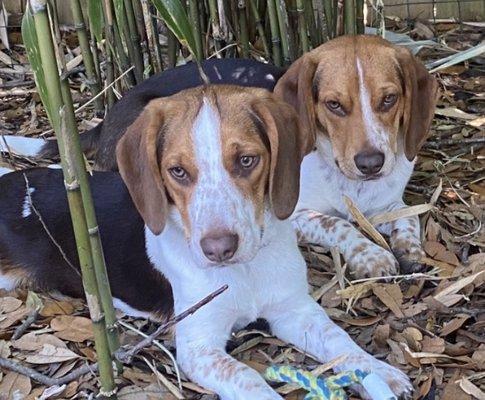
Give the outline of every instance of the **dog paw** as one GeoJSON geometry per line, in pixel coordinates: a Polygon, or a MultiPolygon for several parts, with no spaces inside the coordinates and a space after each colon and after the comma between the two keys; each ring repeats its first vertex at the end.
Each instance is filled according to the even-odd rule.
{"type": "Polygon", "coordinates": [[[358,279],[393,275],[397,274],[399,267],[394,255],[388,251],[370,242],[356,246],[351,255],[346,261],[351,274],[358,279]]]}
{"type": "MultiPolygon", "coordinates": [[[[355,360],[351,365],[351,370],[359,369],[365,372],[376,374],[385,382],[396,397],[401,398],[410,398],[413,390],[413,386],[408,376],[398,369],[369,355],[365,361],[359,361],[355,360]]],[[[370,394],[361,386],[353,387],[353,389],[358,391],[360,395],[363,399],[371,399],[370,394]]]]}
{"type": "Polygon", "coordinates": [[[413,239],[404,240],[406,239],[399,240],[392,244],[392,248],[393,252],[399,263],[400,267],[401,273],[406,274],[414,273],[423,271],[425,267],[421,262],[422,257],[425,255],[418,240],[413,239]]]}

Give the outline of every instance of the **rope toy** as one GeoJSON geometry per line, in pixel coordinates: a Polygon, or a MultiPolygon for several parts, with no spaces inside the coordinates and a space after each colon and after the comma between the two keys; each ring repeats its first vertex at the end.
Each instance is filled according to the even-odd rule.
{"type": "Polygon", "coordinates": [[[319,378],[306,371],[289,366],[272,366],[267,369],[265,373],[266,380],[296,384],[305,390],[309,392],[303,400],[345,400],[347,397],[344,388],[354,384],[360,384],[365,388],[373,400],[397,400],[397,398],[393,393],[385,382],[377,375],[373,373],[367,373],[359,370],[343,372],[327,378],[319,378]]]}

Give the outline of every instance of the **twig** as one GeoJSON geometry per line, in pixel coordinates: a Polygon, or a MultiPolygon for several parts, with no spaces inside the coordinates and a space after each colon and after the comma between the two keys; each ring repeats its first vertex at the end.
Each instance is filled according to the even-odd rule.
{"type": "Polygon", "coordinates": [[[40,312],[40,308],[38,307],[33,310],[32,311],[25,320],[19,327],[17,327],[11,339],[16,340],[20,338],[24,333],[37,319],[40,312]]]}
{"type": "Polygon", "coordinates": [[[82,366],[70,373],[60,378],[54,378],[48,377],[38,372],[31,368],[24,366],[17,362],[12,360],[0,357],[0,367],[5,368],[23,375],[27,376],[36,381],[47,386],[52,386],[56,385],[60,386],[68,383],[87,373],[92,372],[96,372],[98,368],[97,363],[90,365],[87,364],[82,366]]]}
{"type": "Polygon", "coordinates": [[[224,285],[181,313],[171,318],[166,322],[158,327],[157,330],[134,346],[128,350],[119,350],[115,353],[115,357],[121,362],[126,363],[130,363],[133,357],[145,347],[149,346],[159,335],[188,316],[196,312],[200,308],[208,303],[228,289],[228,285],[224,285]]]}

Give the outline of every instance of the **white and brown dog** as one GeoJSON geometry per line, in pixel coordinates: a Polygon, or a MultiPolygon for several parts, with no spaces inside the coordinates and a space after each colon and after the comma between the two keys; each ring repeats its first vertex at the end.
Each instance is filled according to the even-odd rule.
{"type": "Polygon", "coordinates": [[[297,108],[304,129],[316,140],[316,147],[302,162],[300,197],[292,220],[302,242],[315,243],[325,247],[337,246],[343,255],[351,272],[357,277],[392,275],[398,271],[397,257],[404,272],[414,272],[422,255],[418,216],[404,218],[376,227],[380,232],[390,237],[390,244],[393,254],[373,243],[349,223],[351,216],[343,200],[347,195],[367,217],[405,207],[402,197],[406,185],[412,173],[416,156],[428,133],[434,113],[437,96],[437,82],[407,49],[392,45],[377,36],[345,36],[333,40],[306,54],[294,63],[276,84],[275,94],[297,108]]]}
{"type": "MultiPolygon", "coordinates": [[[[409,393],[412,388],[408,378],[399,370],[371,356],[354,343],[346,333],[330,320],[322,308],[309,296],[305,262],[298,248],[296,235],[289,219],[298,200],[301,159],[313,143],[307,132],[300,129],[297,115],[293,108],[263,89],[246,89],[229,86],[210,86],[185,91],[171,97],[153,100],[127,130],[117,147],[118,165],[134,204],[144,220],[145,228],[136,221],[136,214],[128,210],[129,223],[124,222],[126,192],[111,172],[94,174],[92,187],[97,203],[103,245],[108,249],[107,258],[110,276],[119,274],[126,284],[115,289],[115,296],[129,302],[130,274],[138,273],[138,280],[155,276],[123,261],[130,255],[143,253],[172,285],[175,312],[179,313],[224,284],[230,287],[224,293],[176,326],[177,359],[186,375],[197,383],[218,393],[222,399],[282,399],[256,371],[228,355],[224,349],[232,331],[260,317],[267,320],[274,335],[306,351],[323,363],[343,355],[343,361],[335,369],[372,371],[386,381],[397,396],[409,393]],[[109,257],[117,248],[119,262],[110,261],[109,257]],[[102,230],[116,234],[117,243],[102,230]],[[107,200],[97,194],[110,193],[107,200]]],[[[0,195],[0,282],[14,287],[16,278],[31,281],[53,268],[51,255],[56,249],[39,223],[37,213],[41,214],[53,238],[73,236],[66,232],[66,205],[62,206],[54,195],[64,191],[59,171],[45,170],[26,171],[28,187],[22,172],[5,175],[0,180],[3,189],[0,195]],[[25,259],[31,238],[37,238],[30,246],[37,246],[36,258],[25,259]]],[[[162,285],[157,296],[141,290],[134,295],[155,303],[170,295],[169,289],[162,285]]],[[[72,243],[65,253],[73,259],[76,247],[72,243]]],[[[72,274],[65,274],[65,280],[74,279],[72,274]]]]}

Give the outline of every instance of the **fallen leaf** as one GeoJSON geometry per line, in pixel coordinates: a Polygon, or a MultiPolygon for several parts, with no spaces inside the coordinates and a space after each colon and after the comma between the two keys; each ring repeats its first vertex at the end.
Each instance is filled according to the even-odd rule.
{"type": "Polygon", "coordinates": [[[404,315],[401,309],[403,298],[399,285],[395,284],[381,284],[373,286],[373,290],[374,294],[399,318],[404,318],[404,315]]]}
{"type": "Polygon", "coordinates": [[[74,306],[70,302],[66,301],[49,300],[45,302],[44,306],[40,312],[40,316],[47,317],[59,315],[66,315],[74,313],[74,306]]]}
{"type": "Polygon", "coordinates": [[[474,282],[476,278],[484,274],[485,274],[485,270],[482,271],[470,276],[460,279],[447,287],[434,296],[434,299],[449,307],[461,300],[464,297],[460,295],[456,295],[456,293],[468,285],[474,282]]]}
{"type": "Polygon", "coordinates": [[[8,372],[3,379],[0,384],[0,399],[5,400],[20,399],[26,396],[30,393],[32,387],[31,385],[30,378],[24,375],[19,374],[15,372],[8,372]]]}
{"type": "Polygon", "coordinates": [[[423,352],[440,354],[444,352],[445,348],[445,342],[442,338],[436,337],[432,337],[426,336],[421,342],[422,349],[420,350],[423,352]]]}
{"type": "Polygon", "coordinates": [[[26,361],[33,364],[47,364],[67,361],[72,359],[79,358],[79,355],[66,348],[62,348],[54,346],[50,344],[44,344],[41,350],[37,353],[26,357],[26,361]]]}
{"type": "Polygon", "coordinates": [[[475,398],[479,400],[485,400],[485,393],[479,388],[471,382],[465,377],[462,377],[459,382],[460,388],[466,393],[473,396],[475,398]]]}
{"type": "Polygon", "coordinates": [[[459,316],[444,324],[443,328],[441,329],[440,336],[444,337],[461,328],[464,323],[470,318],[470,316],[465,314],[463,314],[459,316]]]}
{"type": "Polygon", "coordinates": [[[65,315],[53,318],[51,322],[51,327],[55,332],[55,334],[58,338],[74,342],[83,342],[87,340],[94,340],[92,322],[90,319],[84,317],[65,315]]]}
{"type": "Polygon", "coordinates": [[[7,328],[15,324],[29,314],[29,312],[25,306],[21,306],[21,307],[12,312],[9,313],[2,316],[0,322],[0,330],[6,329],[7,328]]]}
{"type": "Polygon", "coordinates": [[[0,313],[10,313],[16,310],[22,305],[22,301],[13,297],[2,297],[4,298],[0,298],[0,313]]]}
{"type": "Polygon", "coordinates": [[[67,348],[66,344],[61,340],[55,336],[51,334],[36,334],[35,332],[31,332],[24,335],[17,340],[12,341],[12,346],[20,350],[33,351],[37,351],[41,349],[45,344],[49,344],[61,348],[67,348]]]}

